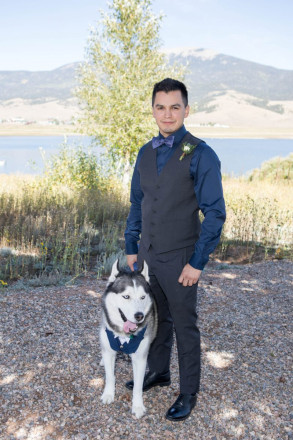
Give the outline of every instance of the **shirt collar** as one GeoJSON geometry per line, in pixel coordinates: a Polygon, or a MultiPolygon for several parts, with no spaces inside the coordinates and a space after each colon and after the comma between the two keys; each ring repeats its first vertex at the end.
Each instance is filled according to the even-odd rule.
{"type": "MultiPolygon", "coordinates": [[[[183,138],[187,132],[187,131],[184,125],[181,128],[174,133],[173,133],[169,136],[174,136],[174,140],[173,145],[174,147],[174,144],[178,144],[183,138]]],[[[164,138],[164,137],[160,132],[159,134],[159,138],[164,138]]]]}

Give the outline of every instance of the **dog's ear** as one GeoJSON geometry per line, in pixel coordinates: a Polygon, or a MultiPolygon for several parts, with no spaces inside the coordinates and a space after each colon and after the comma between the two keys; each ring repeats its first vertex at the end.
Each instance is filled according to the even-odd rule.
{"type": "Polygon", "coordinates": [[[108,283],[114,282],[119,272],[119,260],[117,259],[114,263],[112,267],[112,270],[110,276],[108,280],[108,283]]]}
{"type": "Polygon", "coordinates": [[[144,261],[143,261],[141,270],[140,271],[141,273],[144,277],[149,284],[150,278],[149,280],[149,275],[148,266],[146,262],[144,261]]]}

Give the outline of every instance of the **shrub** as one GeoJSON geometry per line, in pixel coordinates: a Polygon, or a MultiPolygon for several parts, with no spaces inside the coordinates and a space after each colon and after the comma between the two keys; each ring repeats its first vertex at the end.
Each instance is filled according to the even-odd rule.
{"type": "Polygon", "coordinates": [[[263,163],[260,168],[253,171],[249,177],[249,181],[262,180],[277,181],[282,180],[293,181],[293,152],[288,157],[282,158],[284,157],[277,157],[263,163]]]}

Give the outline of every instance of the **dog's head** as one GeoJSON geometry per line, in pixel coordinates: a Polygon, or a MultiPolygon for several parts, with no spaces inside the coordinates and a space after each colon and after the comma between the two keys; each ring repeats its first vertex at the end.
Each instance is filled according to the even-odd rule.
{"type": "Polygon", "coordinates": [[[153,305],[153,300],[149,283],[148,267],[145,262],[140,270],[132,272],[124,270],[120,270],[117,259],[112,267],[112,269],[105,292],[103,296],[103,310],[109,325],[113,330],[117,332],[134,333],[139,327],[143,327],[145,320],[153,305]]]}

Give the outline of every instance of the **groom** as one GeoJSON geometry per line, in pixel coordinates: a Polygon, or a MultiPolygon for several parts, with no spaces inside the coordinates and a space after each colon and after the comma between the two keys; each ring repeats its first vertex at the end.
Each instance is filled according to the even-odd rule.
{"type": "MultiPolygon", "coordinates": [[[[159,128],[159,135],[143,146],[138,154],[131,185],[131,206],[125,233],[127,263],[132,271],[136,262],[141,263],[144,259],[149,267],[151,287],[158,306],[158,333],[150,349],[148,360],[149,371],[145,375],[143,390],[146,391],[155,386],[170,386],[170,359],[173,340],[173,326],[175,329],[178,351],[180,382],[180,395],[166,413],[167,420],[178,421],[187,419],[195,405],[200,383],[200,333],[196,323],[197,319],[196,306],[198,280],[205,265],[219,241],[222,228],[225,218],[225,207],[221,182],[220,161],[212,149],[203,141],[190,134],[184,127],[184,119],[189,115],[188,93],[184,84],[176,80],[168,78],[154,85],[152,100],[153,115],[159,128]],[[199,210],[204,214],[204,221],[200,225],[199,210]]],[[[128,389],[133,389],[133,381],[129,381],[126,385],[128,389]]]]}

